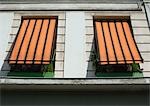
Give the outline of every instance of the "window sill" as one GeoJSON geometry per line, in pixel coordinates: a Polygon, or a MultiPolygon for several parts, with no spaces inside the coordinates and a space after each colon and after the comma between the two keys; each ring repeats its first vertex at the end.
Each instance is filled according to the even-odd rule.
{"type": "Polygon", "coordinates": [[[104,77],[106,78],[109,77],[107,78],[112,77],[127,77],[136,78],[143,77],[143,73],[141,72],[118,72],[106,73],[98,72],[94,75],[96,75],[96,77],[104,77]]]}
{"type": "Polygon", "coordinates": [[[54,77],[54,72],[10,72],[6,75],[8,76],[21,77],[39,77],[46,78],[50,78],[54,77]]]}

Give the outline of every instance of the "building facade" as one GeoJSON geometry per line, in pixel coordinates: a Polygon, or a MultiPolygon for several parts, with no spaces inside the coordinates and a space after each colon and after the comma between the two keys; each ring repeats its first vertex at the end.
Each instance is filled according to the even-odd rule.
{"type": "Polygon", "coordinates": [[[19,0],[10,0],[8,1],[0,0],[0,56],[0,69],[1,101],[1,106],[22,105],[28,106],[33,105],[45,106],[50,105],[69,105],[80,106],[89,105],[98,106],[96,105],[105,106],[130,106],[134,105],[145,106],[150,106],[149,96],[150,74],[150,4],[149,0],[92,0],[94,1],[86,0],[50,0],[52,1],[46,0],[41,1],[39,0],[27,1],[19,0]]]}

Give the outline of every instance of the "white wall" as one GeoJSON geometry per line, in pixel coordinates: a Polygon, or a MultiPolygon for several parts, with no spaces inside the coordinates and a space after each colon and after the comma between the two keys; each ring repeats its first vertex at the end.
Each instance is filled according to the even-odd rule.
{"type": "Polygon", "coordinates": [[[9,36],[11,29],[11,27],[13,19],[13,13],[9,12],[5,13],[1,12],[0,15],[0,71],[1,69],[3,64],[6,56],[7,55],[6,51],[8,44],[9,36]]]}
{"type": "Polygon", "coordinates": [[[64,68],[64,77],[67,78],[85,78],[86,76],[87,71],[86,70],[86,57],[85,50],[86,52],[85,35],[85,16],[84,12],[66,12],[66,29],[65,46],[65,51],[64,68]]]}

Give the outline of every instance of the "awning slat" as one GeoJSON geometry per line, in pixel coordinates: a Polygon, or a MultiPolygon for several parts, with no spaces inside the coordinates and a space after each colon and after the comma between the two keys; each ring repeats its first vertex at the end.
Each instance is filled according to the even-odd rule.
{"type": "MultiPolygon", "coordinates": [[[[18,39],[21,40],[20,45],[18,50],[19,50],[17,55],[16,58],[16,63],[17,65],[19,58],[18,60],[19,56],[23,42],[28,29],[30,22],[30,21],[29,19],[27,26],[25,30],[21,30],[19,31],[23,33],[19,33],[22,34],[23,34],[22,39],[18,39]],[[23,31],[24,31],[25,32],[23,32],[23,31]]],[[[17,44],[17,43],[16,42],[16,44],[17,44]]],[[[23,62],[23,61],[22,60],[22,62],[23,62]]],[[[21,62],[20,61],[20,63],[21,63],[21,62]]]]}
{"type": "MultiPolygon", "coordinates": [[[[131,48],[128,41],[127,36],[129,35],[126,35],[131,32],[127,31],[126,33],[125,28],[123,25],[124,23],[128,23],[126,22],[121,22],[121,27],[123,30],[124,35],[125,39],[126,42],[131,56],[131,57],[134,62],[134,58],[133,55],[131,51],[131,48]],[[129,33],[127,33],[127,32],[128,32],[129,33]]],[[[129,63],[129,62],[128,61],[128,63],[129,63]]]]}
{"type": "Polygon", "coordinates": [[[27,51],[25,55],[25,60],[24,58],[25,62],[26,63],[28,62],[26,60],[30,49],[28,48],[30,48],[32,39],[34,36],[33,36],[37,22],[37,20],[35,20],[34,26],[32,31],[30,39],[28,44],[27,51]]]}
{"type": "MultiPolygon", "coordinates": [[[[124,59],[121,48],[118,38],[115,26],[115,23],[113,22],[109,22],[110,26],[110,31],[112,35],[112,39],[114,39],[112,41],[114,45],[114,50],[116,53],[116,54],[117,60],[116,58],[117,62],[120,60],[124,60],[124,59]]],[[[124,63],[124,62],[123,61],[123,63],[124,63]]]]}
{"type": "Polygon", "coordinates": [[[143,62],[143,60],[140,54],[134,39],[132,35],[132,32],[129,25],[128,21],[110,21],[108,20],[104,21],[96,20],[95,23],[96,28],[95,30],[97,39],[99,56],[99,64],[125,64],[138,63],[143,62]]]}
{"type": "MultiPolygon", "coordinates": [[[[25,60],[25,56],[27,52],[28,45],[31,37],[34,26],[35,22],[35,20],[30,20],[30,22],[27,30],[25,35],[24,36],[26,37],[24,37],[22,45],[20,47],[20,53],[18,55],[18,59],[16,60],[25,60]],[[23,49],[22,50],[22,48],[23,48],[23,49]]],[[[17,61],[18,64],[22,63],[23,65],[24,61],[17,61]]]]}
{"type": "MultiPolygon", "coordinates": [[[[17,58],[17,57],[21,43],[22,42],[25,31],[27,28],[29,21],[30,20],[23,20],[23,22],[22,22],[20,27],[19,32],[15,41],[15,43],[13,47],[13,52],[12,50],[10,60],[16,60],[17,58]],[[17,44],[17,45],[16,46],[16,44],[17,44]]],[[[16,61],[10,61],[10,63],[16,63],[16,61]]]]}
{"type": "Polygon", "coordinates": [[[12,48],[12,52],[11,52],[9,60],[8,60],[10,64],[45,64],[49,64],[51,60],[52,51],[53,47],[52,46],[55,35],[54,30],[55,32],[56,26],[56,18],[52,17],[53,18],[49,17],[50,18],[31,18],[33,19],[29,18],[30,19],[25,18],[25,20],[23,17],[22,22],[16,39],[14,42],[14,47],[12,48]],[[46,54],[46,59],[45,57],[46,54]]]}
{"type": "Polygon", "coordinates": [[[116,62],[115,63],[111,61],[116,61],[116,60],[113,48],[112,43],[110,36],[110,34],[108,26],[108,22],[103,22],[104,32],[105,37],[106,41],[106,47],[108,54],[108,61],[110,64],[113,63],[115,64],[116,62]]]}
{"type": "Polygon", "coordinates": [[[96,25],[97,35],[100,35],[96,37],[99,39],[101,39],[101,42],[97,42],[99,43],[97,44],[102,46],[99,46],[100,60],[101,62],[102,60],[105,61],[107,64],[106,60],[107,62],[106,51],[104,40],[102,29],[101,23],[100,22],[96,22],[96,25]],[[103,51],[103,53],[100,52],[103,51]]]}
{"type": "Polygon", "coordinates": [[[52,39],[53,41],[56,36],[57,35],[53,33],[55,33],[55,29],[56,21],[55,19],[51,19],[50,21],[50,25],[48,30],[48,34],[45,47],[43,58],[43,61],[49,60],[50,57],[51,59],[50,55],[52,51],[52,49],[50,49],[53,45],[52,39]]]}
{"type": "Polygon", "coordinates": [[[108,23],[108,28],[110,35],[110,37],[111,41],[110,41],[112,44],[112,50],[114,54],[115,58],[114,56],[115,59],[113,60],[116,60],[117,65],[118,63],[118,61],[116,53],[117,55],[116,51],[117,52],[115,48],[115,46],[113,40],[113,36],[112,38],[113,34],[111,31],[110,23],[108,23]]]}
{"type": "Polygon", "coordinates": [[[139,53],[137,52],[139,52],[137,47],[134,41],[132,34],[131,35],[131,29],[130,31],[128,23],[123,22],[125,23],[123,23],[124,31],[125,29],[127,39],[132,53],[134,59],[136,60],[140,60],[141,58],[139,53]],[[130,33],[128,33],[126,32],[130,32],[130,33]]]}
{"type": "Polygon", "coordinates": [[[42,23],[42,20],[40,19],[38,20],[37,20],[36,24],[33,35],[34,35],[31,40],[31,42],[29,46],[28,55],[27,53],[26,63],[27,64],[31,64],[34,62],[32,61],[27,61],[28,60],[33,60],[35,48],[36,48],[36,45],[38,37],[42,23]]]}
{"type": "Polygon", "coordinates": [[[104,41],[104,46],[106,47],[104,47],[106,51],[106,58],[108,65],[109,63],[108,50],[106,42],[105,32],[104,28],[106,27],[103,25],[103,22],[101,22],[102,32],[104,33],[102,33],[104,41]]]}
{"type": "Polygon", "coordinates": [[[43,24],[39,38],[37,46],[37,49],[35,55],[35,59],[34,60],[36,61],[34,61],[37,65],[38,63],[41,64],[41,62],[37,62],[36,60],[42,60],[42,55],[44,46],[44,42],[46,37],[47,27],[48,29],[48,23],[49,21],[48,20],[44,20],[43,23],[43,24]]]}
{"type": "Polygon", "coordinates": [[[123,50],[123,52],[125,56],[125,60],[129,60],[132,59],[131,55],[129,51],[129,49],[127,45],[127,43],[125,39],[124,32],[123,34],[123,29],[121,25],[121,22],[116,22],[117,30],[118,30],[119,38],[121,42],[121,46],[123,50]]]}

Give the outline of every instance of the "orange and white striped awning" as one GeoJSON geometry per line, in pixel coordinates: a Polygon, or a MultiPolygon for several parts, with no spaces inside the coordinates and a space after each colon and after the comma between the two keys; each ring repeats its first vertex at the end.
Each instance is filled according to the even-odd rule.
{"type": "Polygon", "coordinates": [[[16,38],[12,47],[12,51],[10,55],[9,62],[9,64],[49,64],[51,60],[52,56],[53,49],[54,43],[56,36],[56,29],[57,17],[52,17],[46,16],[48,17],[23,17],[22,20],[21,25],[16,38]]]}
{"type": "Polygon", "coordinates": [[[134,39],[130,25],[128,21],[126,20],[95,20],[94,25],[95,23],[95,30],[97,46],[97,50],[99,54],[99,64],[105,65],[106,64],[125,64],[138,63],[143,62],[143,60],[140,54],[134,39]]]}

